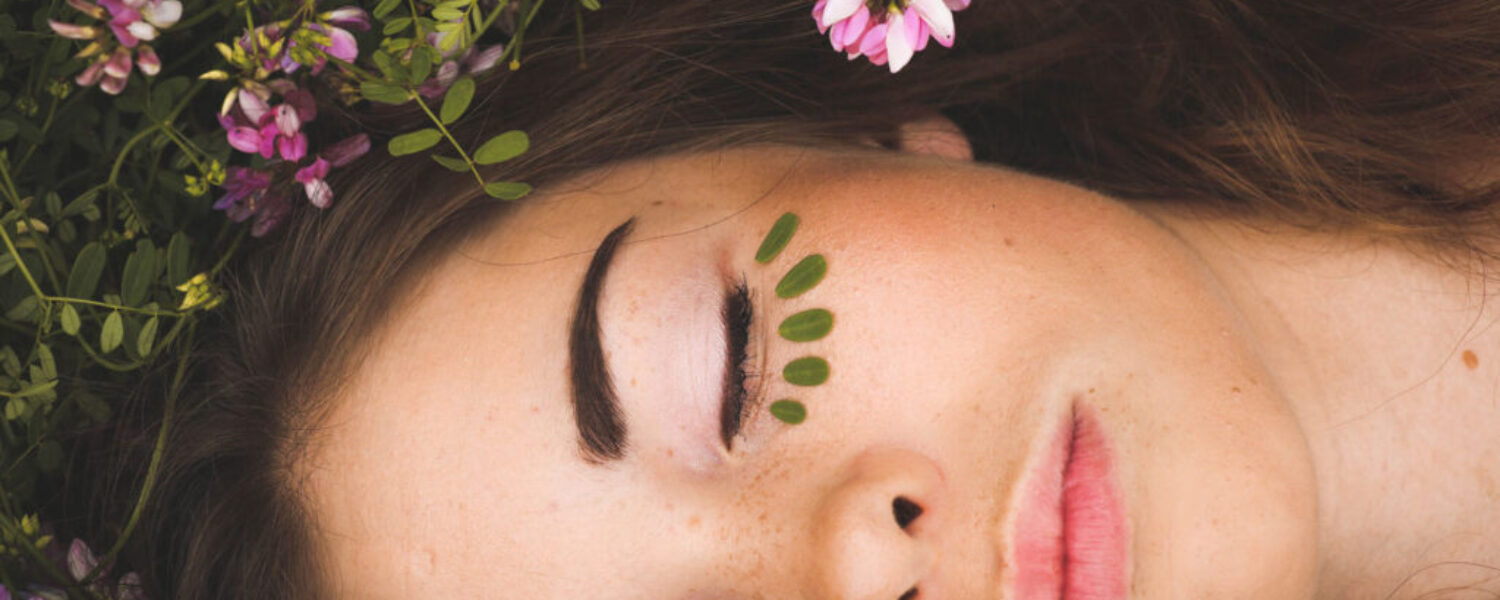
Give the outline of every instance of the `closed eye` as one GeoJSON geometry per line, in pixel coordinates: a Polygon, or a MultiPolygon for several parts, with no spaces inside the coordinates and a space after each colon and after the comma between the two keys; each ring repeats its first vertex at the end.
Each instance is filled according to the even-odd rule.
{"type": "Polygon", "coordinates": [[[748,400],[750,396],[746,385],[747,375],[750,359],[748,352],[750,329],[753,319],[753,309],[747,285],[742,282],[726,294],[721,311],[726,332],[726,361],[720,412],[720,432],[726,450],[732,450],[734,440],[741,431],[744,419],[750,408],[748,400]]]}

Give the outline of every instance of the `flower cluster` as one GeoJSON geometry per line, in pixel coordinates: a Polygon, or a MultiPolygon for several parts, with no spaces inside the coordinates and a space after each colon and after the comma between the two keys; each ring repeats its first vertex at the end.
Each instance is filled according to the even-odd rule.
{"type": "Polygon", "coordinates": [[[72,24],[49,19],[50,28],[62,37],[91,41],[76,57],[93,59],[89,65],[75,77],[75,82],[84,87],[96,85],[109,94],[119,94],[125,87],[132,67],[138,68],[144,75],[155,76],[161,69],[160,59],[148,42],[156,39],[160,29],[170,28],[183,15],[180,0],[100,0],[97,5],[85,0],[66,0],[70,6],[101,24],[95,25],[72,24]]]}
{"type": "MultiPolygon", "coordinates": [[[[107,566],[86,586],[96,597],[111,600],[148,600],[138,573],[127,572],[111,585],[106,576],[108,571],[107,566]]],[[[84,584],[99,566],[99,560],[86,543],[74,538],[65,557],[58,559],[65,564],[67,574],[77,582],[84,584]]],[[[64,590],[45,585],[35,585],[13,591],[0,584],[0,600],[68,600],[69,596],[64,590]]]]}
{"type": "MultiPolygon", "coordinates": [[[[343,166],[369,151],[369,137],[361,133],[330,144],[315,154],[310,152],[310,139],[302,127],[316,119],[317,105],[313,95],[290,78],[305,66],[312,77],[320,76],[330,59],[350,64],[358,58],[359,48],[351,30],[368,30],[371,17],[359,7],[344,7],[320,13],[302,21],[288,20],[263,25],[244,33],[233,45],[221,43],[216,46],[229,63],[239,69],[239,83],[227,95],[218,119],[233,149],[260,159],[257,166],[230,166],[222,183],[224,193],[214,205],[236,222],[254,218],[251,230],[253,236],[263,236],[282,222],[291,209],[293,197],[299,192],[316,207],[328,208],[335,194],[325,179],[332,168],[343,166]]],[[[211,71],[204,78],[224,80],[230,77],[225,71],[211,71]]]]}
{"type": "Polygon", "coordinates": [[[818,0],[812,13],[821,33],[828,34],[834,49],[846,53],[850,61],[863,55],[875,65],[888,65],[892,73],[900,72],[916,53],[926,48],[930,39],[950,48],[954,42],[955,30],[952,12],[967,8],[971,0],[818,0]]]}

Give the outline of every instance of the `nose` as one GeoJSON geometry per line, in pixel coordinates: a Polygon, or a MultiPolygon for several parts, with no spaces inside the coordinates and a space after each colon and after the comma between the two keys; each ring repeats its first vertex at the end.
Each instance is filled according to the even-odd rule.
{"type": "Polygon", "coordinates": [[[919,596],[924,580],[932,573],[936,557],[936,531],[931,514],[941,501],[942,473],[931,460],[915,452],[899,449],[872,449],[856,457],[843,472],[843,478],[831,489],[818,508],[813,527],[818,558],[814,569],[819,598],[838,600],[908,600],[919,596]]]}

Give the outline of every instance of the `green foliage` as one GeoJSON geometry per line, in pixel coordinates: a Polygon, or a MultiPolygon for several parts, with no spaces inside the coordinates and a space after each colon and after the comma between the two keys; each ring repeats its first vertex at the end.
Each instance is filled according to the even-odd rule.
{"type": "Polygon", "coordinates": [[[806,420],[807,412],[806,407],[800,402],[793,400],[783,399],[775,402],[770,406],[769,410],[774,417],[783,422],[792,425],[796,425],[801,423],[806,420]]]}
{"type": "Polygon", "coordinates": [[[828,379],[830,370],[829,365],[825,359],[814,356],[807,356],[790,361],[783,369],[783,378],[789,383],[800,386],[814,386],[822,384],[828,379]]]}
{"type": "Polygon", "coordinates": [[[798,296],[816,286],[823,278],[827,270],[827,262],[821,254],[815,254],[806,257],[795,265],[788,272],[778,283],[775,289],[776,295],[781,298],[792,298],[798,296]]]}

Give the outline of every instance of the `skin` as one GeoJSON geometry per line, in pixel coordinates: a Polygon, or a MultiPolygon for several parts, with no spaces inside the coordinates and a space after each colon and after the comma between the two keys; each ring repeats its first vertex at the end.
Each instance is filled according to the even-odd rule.
{"type": "MultiPolygon", "coordinates": [[[[1412,572],[1448,559],[1500,564],[1500,548],[1478,534],[1500,527],[1500,467],[1479,457],[1500,455],[1500,411],[1494,404],[1500,344],[1469,277],[1364,237],[1303,234],[1195,215],[1176,205],[1125,204],[1066,184],[970,163],[966,146],[945,122],[918,122],[904,131],[903,151],[766,147],[648,159],[613,166],[541,192],[432,268],[386,318],[300,466],[330,583],[341,598],[478,597],[635,599],[842,598],[893,600],[915,586],[924,600],[1004,598],[1018,491],[1061,416],[1078,402],[1094,410],[1108,440],[1127,517],[1130,589],[1132,598],[1382,598],[1412,572]],[[631,437],[624,460],[597,466],[581,458],[568,398],[567,335],[578,287],[598,241],[631,216],[637,223],[615,257],[599,306],[604,343],[631,437]],[[751,388],[765,395],[731,452],[718,439],[718,414],[724,350],[718,307],[729,284],[747,282],[754,302],[751,388]],[[810,252],[826,255],[830,274],[807,294],[785,301],[770,293],[782,273],[810,252]],[[833,311],[836,325],[823,340],[793,344],[774,335],[781,318],[816,306],[833,311]],[[801,215],[802,227],[774,263],[759,266],[752,257],[770,223],[787,210],[801,215]],[[833,374],[821,387],[797,388],[779,379],[780,366],[805,354],[828,358],[833,374]],[[808,406],[807,422],[789,427],[767,414],[769,402],[789,396],[808,406]],[[891,516],[897,496],[916,502],[925,512],[904,531],[891,516]],[[1473,369],[1460,359],[1465,348],[1480,358],[1473,369]]],[[[1396,599],[1489,574],[1453,568],[1401,586],[1396,599]]]]}

